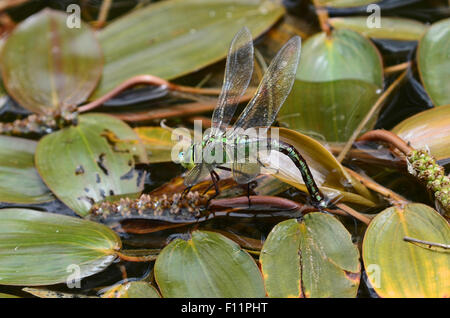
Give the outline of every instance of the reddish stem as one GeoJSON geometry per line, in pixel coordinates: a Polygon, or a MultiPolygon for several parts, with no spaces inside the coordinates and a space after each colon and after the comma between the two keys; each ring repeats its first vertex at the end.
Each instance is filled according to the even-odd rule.
{"type": "Polygon", "coordinates": [[[374,130],[367,132],[357,139],[359,141],[381,141],[386,142],[392,145],[398,149],[406,155],[414,149],[406,142],[395,134],[389,131],[379,129],[381,130],[374,130]]]}

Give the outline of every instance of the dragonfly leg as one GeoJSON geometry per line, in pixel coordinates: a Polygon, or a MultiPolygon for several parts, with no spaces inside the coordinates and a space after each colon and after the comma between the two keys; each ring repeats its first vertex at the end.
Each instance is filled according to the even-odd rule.
{"type": "Polygon", "coordinates": [[[181,196],[183,197],[189,193],[192,187],[193,186],[188,186],[190,187],[186,187],[183,191],[181,196]]]}
{"type": "Polygon", "coordinates": [[[220,194],[220,189],[219,191],[218,183],[220,180],[220,178],[218,174],[213,170],[211,170],[210,173],[212,182],[208,187],[203,193],[204,194],[206,194],[213,186],[215,189],[215,194],[211,199],[215,198],[216,197],[220,194]]]}
{"type": "Polygon", "coordinates": [[[253,190],[256,188],[257,184],[258,183],[254,180],[248,183],[247,184],[247,194],[249,209],[251,206],[251,202],[250,197],[252,191],[254,195],[255,194],[253,190]]]}

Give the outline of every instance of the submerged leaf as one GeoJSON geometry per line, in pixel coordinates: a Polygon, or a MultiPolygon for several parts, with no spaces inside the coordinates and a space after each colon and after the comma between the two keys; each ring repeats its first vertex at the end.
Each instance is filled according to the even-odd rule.
{"type": "Polygon", "coordinates": [[[295,82],[292,91],[281,110],[279,116],[279,121],[289,128],[302,131],[309,134],[322,136],[326,141],[346,141],[376,101],[383,84],[383,74],[381,58],[377,50],[371,42],[363,36],[353,30],[335,30],[330,37],[323,33],[319,33],[307,39],[304,44],[295,82]]]}
{"type": "Polygon", "coordinates": [[[426,30],[426,25],[415,20],[402,18],[390,17],[382,17],[380,27],[369,27],[368,21],[369,17],[336,17],[328,20],[331,25],[336,29],[350,29],[361,33],[366,36],[371,38],[384,39],[407,41],[416,41],[420,39],[426,30]]]}
{"type": "Polygon", "coordinates": [[[163,297],[265,297],[265,292],[261,274],[254,260],[234,242],[220,234],[206,231],[194,231],[190,240],[175,239],[160,253],[155,264],[155,277],[163,297]]]}
{"type": "Polygon", "coordinates": [[[27,204],[33,204],[47,202],[54,199],[50,191],[43,182],[35,168],[34,161],[34,153],[37,142],[16,137],[4,136],[0,136],[0,202],[27,204]]]}
{"type": "Polygon", "coordinates": [[[404,140],[412,145],[416,149],[429,149],[431,154],[438,160],[450,158],[450,105],[445,105],[447,106],[436,107],[419,113],[406,119],[393,128],[392,131],[404,140]]]}
{"type": "Polygon", "coordinates": [[[81,28],[69,28],[66,23],[69,16],[59,11],[47,9],[31,16],[17,26],[9,37],[4,45],[1,57],[4,85],[11,96],[24,107],[33,112],[44,113],[76,105],[86,100],[89,95],[95,87],[101,75],[102,67],[102,54],[98,43],[88,25],[81,22],[81,28]]]}
{"type": "Polygon", "coordinates": [[[343,225],[332,216],[321,213],[311,213],[306,215],[301,222],[293,219],[282,222],[275,226],[272,230],[263,246],[260,259],[267,292],[270,297],[355,297],[358,289],[360,275],[359,252],[352,242],[351,237],[343,225]]]}
{"type": "Polygon", "coordinates": [[[184,75],[216,62],[225,57],[232,38],[242,26],[247,26],[255,38],[263,33],[283,15],[284,11],[281,6],[271,1],[263,0],[221,0],[217,1],[199,0],[172,0],[151,4],[145,8],[124,16],[113,22],[100,32],[99,36],[105,57],[105,65],[101,82],[94,94],[93,99],[103,95],[125,80],[135,75],[150,74],[166,79],[170,79],[184,75]],[[188,12],[195,12],[195,14],[185,14],[188,12]]]}
{"type": "Polygon", "coordinates": [[[449,297],[450,287],[449,273],[450,265],[450,252],[438,251],[410,243],[404,240],[405,236],[436,243],[449,244],[450,240],[450,226],[439,213],[426,205],[415,203],[411,203],[402,208],[398,207],[391,207],[378,214],[371,222],[365,234],[363,245],[363,259],[370,283],[380,297],[412,297],[416,298],[431,297],[449,297]]]}
{"type": "Polygon", "coordinates": [[[450,43],[450,18],[435,23],[430,27],[419,43],[417,54],[417,59],[420,75],[425,88],[435,106],[447,105],[450,104],[450,88],[448,80],[450,77],[450,62],[448,50],[450,43]]]}
{"type": "Polygon", "coordinates": [[[92,275],[105,269],[116,257],[115,252],[121,248],[121,241],[114,232],[105,226],[82,219],[55,214],[26,209],[1,209],[0,214],[0,284],[5,285],[21,285],[30,286],[55,284],[70,281],[92,275]]]}
{"type": "Polygon", "coordinates": [[[143,190],[144,172],[135,170],[135,164],[139,162],[146,162],[145,148],[140,144],[137,136],[131,128],[123,122],[109,115],[97,114],[87,114],[79,117],[79,124],[73,127],[69,127],[46,136],[40,140],[36,150],[36,166],[44,181],[57,197],[81,216],[85,216],[93,204],[103,200],[108,196],[136,193],[143,190]]]}

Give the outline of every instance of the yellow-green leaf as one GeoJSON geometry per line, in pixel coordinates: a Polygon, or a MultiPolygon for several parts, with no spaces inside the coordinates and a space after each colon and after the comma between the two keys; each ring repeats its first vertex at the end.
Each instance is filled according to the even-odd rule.
{"type": "Polygon", "coordinates": [[[438,212],[423,204],[411,203],[402,208],[398,207],[391,207],[378,214],[371,222],[365,234],[363,245],[363,259],[370,283],[380,297],[393,297],[397,298],[412,297],[416,298],[431,297],[450,297],[450,252],[443,250],[439,251],[405,241],[404,236],[430,242],[446,244],[450,244],[450,226],[438,212]]]}
{"type": "Polygon", "coordinates": [[[129,282],[115,286],[107,291],[102,295],[102,298],[160,298],[159,294],[155,287],[146,282],[129,282]]]}
{"type": "Polygon", "coordinates": [[[438,160],[450,158],[450,105],[445,105],[447,106],[436,107],[419,113],[406,119],[393,128],[392,131],[404,140],[410,143],[416,149],[429,149],[431,154],[438,160]]]}
{"type": "MultiPolygon", "coordinates": [[[[360,204],[366,206],[375,206],[376,199],[370,193],[367,188],[348,174],[344,168],[329,151],[314,139],[293,130],[283,128],[279,128],[279,136],[280,140],[290,144],[298,150],[307,162],[317,184],[325,194],[331,199],[341,198],[343,202],[360,204]]],[[[307,191],[300,172],[288,157],[281,155],[274,158],[279,162],[270,160],[268,168],[278,170],[274,176],[302,191],[307,191]]]]}
{"type": "MultiPolygon", "coordinates": [[[[172,162],[172,151],[175,145],[183,141],[179,139],[184,137],[181,134],[178,139],[177,136],[172,137],[173,135],[172,130],[167,129],[162,127],[138,127],[134,129],[137,134],[141,140],[147,152],[149,163],[166,162],[172,162]]],[[[185,144],[188,145],[190,141],[190,135],[187,135],[186,142],[185,144]]]]}

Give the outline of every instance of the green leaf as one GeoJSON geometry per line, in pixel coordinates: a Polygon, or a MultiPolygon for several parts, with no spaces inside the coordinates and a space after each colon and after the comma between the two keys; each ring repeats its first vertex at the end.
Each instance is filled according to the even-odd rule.
{"type": "Polygon", "coordinates": [[[79,117],[79,124],[73,127],[69,127],[46,136],[40,140],[36,150],[36,166],[44,181],[57,197],[81,216],[85,216],[94,202],[102,201],[108,196],[140,192],[143,188],[144,176],[136,171],[134,167],[136,162],[146,162],[145,148],[140,144],[137,136],[131,128],[123,122],[109,115],[97,114],[87,114],[79,117]]]}
{"type": "Polygon", "coordinates": [[[2,65],[2,77],[6,88],[10,95],[24,107],[33,112],[44,113],[76,105],[86,100],[96,85],[101,75],[102,67],[102,54],[98,43],[88,25],[82,23],[80,28],[69,28],[66,24],[68,16],[60,11],[46,9],[31,16],[17,26],[11,34],[4,45],[1,57],[2,65]]]}
{"type": "Polygon", "coordinates": [[[0,202],[27,204],[33,204],[47,202],[54,199],[51,193],[41,179],[35,168],[34,161],[34,153],[37,142],[16,137],[4,136],[0,136],[0,202]]]}
{"type": "Polygon", "coordinates": [[[114,232],[105,226],[82,219],[55,214],[26,209],[1,209],[0,214],[0,284],[5,285],[23,285],[28,286],[56,284],[65,282],[73,275],[81,278],[92,275],[105,269],[116,257],[115,252],[121,248],[121,241],[114,232]]]}
{"type": "Polygon", "coordinates": [[[380,2],[382,0],[317,0],[317,4],[322,5],[320,6],[334,7],[338,8],[345,7],[355,7],[362,6],[374,3],[380,2]]]}
{"type": "Polygon", "coordinates": [[[450,105],[445,105],[447,106],[436,107],[419,113],[406,119],[393,128],[392,131],[404,140],[410,143],[416,149],[429,149],[431,154],[438,160],[450,158],[450,105]]]}
{"type": "Polygon", "coordinates": [[[329,38],[325,33],[320,33],[309,38],[304,44],[295,82],[291,92],[280,112],[279,121],[289,128],[302,131],[309,134],[321,136],[328,141],[346,141],[376,101],[383,83],[383,72],[381,58],[377,50],[370,41],[355,31],[347,30],[335,30],[329,38]]]}
{"type": "Polygon", "coordinates": [[[450,18],[436,22],[432,25],[419,43],[417,54],[417,59],[420,75],[425,88],[435,106],[447,105],[450,104],[450,91],[448,83],[450,76],[450,62],[448,50],[450,43],[450,18]]]}
{"type": "Polygon", "coordinates": [[[411,203],[402,208],[396,207],[387,208],[376,216],[371,222],[365,234],[363,245],[363,259],[370,283],[380,297],[393,297],[397,298],[412,297],[416,298],[431,297],[449,297],[450,287],[449,273],[450,265],[450,253],[443,251],[438,251],[404,241],[405,236],[436,243],[450,244],[450,226],[439,213],[426,205],[415,203],[411,203]]]}
{"type": "Polygon", "coordinates": [[[383,73],[381,57],[372,43],[366,38],[354,31],[350,30],[335,30],[329,37],[323,32],[317,34],[307,39],[303,44],[302,53],[296,76],[298,80],[314,82],[323,82],[348,79],[356,79],[371,83],[381,87],[383,84],[383,73]]]}
{"type": "MultiPolygon", "coordinates": [[[[317,184],[329,199],[334,199],[338,196],[343,202],[354,203],[365,206],[374,206],[376,201],[365,186],[348,174],[345,169],[327,149],[314,139],[295,131],[284,128],[279,128],[279,139],[294,147],[298,150],[307,162],[317,184]]],[[[304,192],[307,191],[300,172],[290,159],[285,156],[279,156],[277,164],[270,162],[270,168],[278,169],[275,177],[291,185],[304,192]]]]}
{"type": "Polygon", "coordinates": [[[163,249],[155,263],[155,277],[163,297],[261,297],[265,296],[263,281],[257,265],[250,255],[241,249],[237,244],[220,234],[206,231],[193,231],[191,240],[176,239],[163,249]]]}
{"type": "Polygon", "coordinates": [[[397,40],[406,41],[418,41],[427,29],[426,25],[418,21],[410,19],[391,17],[382,17],[380,27],[369,27],[368,23],[369,17],[336,17],[328,20],[329,23],[336,29],[350,29],[361,33],[365,36],[372,38],[397,40]]]}
{"type": "Polygon", "coordinates": [[[300,222],[294,219],[281,222],[273,228],[262,248],[260,260],[267,292],[270,297],[356,297],[360,276],[359,252],[352,242],[350,234],[340,222],[332,216],[317,212],[308,214],[300,222]]]}
{"type": "Polygon", "coordinates": [[[155,287],[146,282],[128,282],[130,283],[121,284],[110,289],[102,295],[102,298],[160,298],[159,294],[155,287]]]}
{"type": "Polygon", "coordinates": [[[105,56],[105,64],[102,79],[92,98],[93,99],[103,95],[130,77],[143,74],[150,74],[166,79],[170,79],[181,76],[194,71],[218,61],[225,57],[233,37],[240,28],[247,26],[255,38],[262,34],[282,16],[284,11],[281,6],[271,1],[263,0],[220,0],[216,1],[204,0],[171,0],[152,4],[145,8],[124,16],[113,22],[99,33],[99,37],[105,56]]]}

